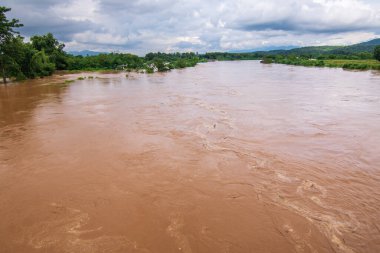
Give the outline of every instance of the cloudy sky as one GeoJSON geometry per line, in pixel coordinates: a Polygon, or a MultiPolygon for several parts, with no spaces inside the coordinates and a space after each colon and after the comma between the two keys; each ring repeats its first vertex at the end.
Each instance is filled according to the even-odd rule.
{"type": "Polygon", "coordinates": [[[21,33],[27,40],[31,35],[52,32],[59,40],[65,42],[67,51],[84,50],[130,52],[141,55],[151,51],[171,52],[178,51],[226,51],[251,49],[255,50],[287,46],[330,45],[351,44],[380,37],[380,0],[215,0],[2,0],[0,4],[13,8],[9,16],[20,19],[25,26],[21,29],[21,33]]]}

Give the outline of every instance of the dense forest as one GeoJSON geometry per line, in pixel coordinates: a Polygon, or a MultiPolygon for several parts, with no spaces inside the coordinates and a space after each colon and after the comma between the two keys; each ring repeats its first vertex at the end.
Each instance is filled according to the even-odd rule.
{"type": "Polygon", "coordinates": [[[50,33],[32,36],[29,42],[25,42],[16,29],[23,26],[18,19],[7,20],[6,13],[12,9],[0,6],[0,71],[4,84],[10,77],[19,80],[47,76],[52,74],[56,70],[112,70],[116,69],[149,73],[157,71],[167,71],[173,69],[191,67],[200,62],[213,61],[240,60],[260,60],[264,63],[278,63],[308,66],[331,67],[341,67],[351,69],[380,69],[380,39],[375,40],[350,46],[330,46],[297,48],[289,50],[277,50],[264,52],[240,53],[214,52],[202,54],[194,53],[147,53],[144,58],[136,55],[124,53],[106,53],[84,56],[79,55],[75,56],[64,51],[65,44],[61,43],[50,33]]]}

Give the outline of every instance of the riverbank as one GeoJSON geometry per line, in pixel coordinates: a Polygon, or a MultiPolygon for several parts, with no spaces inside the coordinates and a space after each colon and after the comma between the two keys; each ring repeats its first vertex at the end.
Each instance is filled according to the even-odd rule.
{"type": "Polygon", "coordinates": [[[46,79],[56,76],[64,76],[75,75],[71,78],[73,79],[63,80],[63,82],[58,82],[58,84],[67,84],[72,82],[76,80],[82,80],[87,78],[91,79],[94,78],[98,78],[105,74],[117,74],[121,76],[129,77],[133,76],[137,74],[152,74],[158,72],[168,72],[175,69],[182,69],[194,67],[200,63],[206,62],[202,60],[190,61],[184,60],[182,65],[180,64],[175,64],[172,62],[163,62],[155,63],[145,64],[140,67],[132,68],[127,68],[123,69],[119,68],[88,68],[78,69],[56,70],[50,75],[24,79],[19,80],[16,78],[7,78],[7,85],[16,82],[22,83],[25,82],[29,82],[33,80],[46,79]]]}
{"type": "Polygon", "coordinates": [[[144,73],[136,72],[128,72],[120,70],[105,70],[79,71],[81,70],[73,71],[65,71],[55,71],[52,75],[38,78],[22,80],[12,80],[8,81],[6,85],[0,85],[0,87],[3,87],[17,85],[35,85],[65,87],[80,81],[89,80],[103,79],[112,78],[118,78],[135,79],[142,75],[146,75],[144,73]]]}
{"type": "MultiPolygon", "coordinates": [[[[322,60],[314,59],[292,58],[283,58],[279,59],[271,59],[271,62],[274,63],[292,65],[298,66],[315,67],[320,67],[339,68],[355,70],[380,70],[380,62],[375,60],[368,59],[364,60],[338,59],[334,59],[322,60]]],[[[268,63],[270,62],[265,62],[268,63]]]]}

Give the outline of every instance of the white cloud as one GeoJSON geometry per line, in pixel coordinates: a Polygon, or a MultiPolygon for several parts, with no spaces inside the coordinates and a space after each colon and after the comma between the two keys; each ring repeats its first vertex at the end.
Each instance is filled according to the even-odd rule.
{"type": "Polygon", "coordinates": [[[73,40],[80,43],[87,44],[92,44],[117,45],[124,45],[128,43],[128,39],[129,38],[118,35],[114,35],[109,33],[95,33],[91,31],[87,31],[82,33],[78,33],[73,36],[73,40]]]}
{"type": "Polygon", "coordinates": [[[68,50],[85,49],[126,51],[141,54],[151,51],[212,51],[242,49],[253,49],[273,46],[339,44],[351,44],[380,36],[380,1],[374,0],[226,0],[219,1],[215,0],[204,1],[200,0],[137,0],[133,1],[119,0],[85,0],[81,1],[67,0],[43,0],[39,1],[19,0],[8,0],[4,4],[13,8],[12,15],[20,19],[25,25],[21,32],[27,36],[37,33],[51,32],[66,43],[68,50]]]}
{"type": "Polygon", "coordinates": [[[98,7],[97,2],[93,0],[83,0],[79,1],[72,1],[62,2],[58,4],[51,7],[50,11],[56,15],[68,20],[83,21],[88,20],[96,23],[96,22],[100,16],[96,11],[97,11],[98,7]]]}

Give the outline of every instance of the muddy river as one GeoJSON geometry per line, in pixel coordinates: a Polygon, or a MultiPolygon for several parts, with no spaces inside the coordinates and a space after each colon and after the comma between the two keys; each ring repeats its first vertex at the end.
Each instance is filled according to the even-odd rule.
{"type": "Polygon", "coordinates": [[[296,67],[283,65],[263,65],[256,61],[202,63],[193,68],[149,75],[118,73],[114,74],[88,73],[57,76],[0,87],[0,253],[58,253],[194,252],[216,253],[231,252],[380,252],[380,72],[355,72],[338,69],[296,67]],[[84,80],[77,80],[78,76],[88,77],[84,80]],[[76,80],[70,84],[63,80],[76,80]]]}

